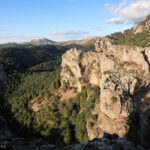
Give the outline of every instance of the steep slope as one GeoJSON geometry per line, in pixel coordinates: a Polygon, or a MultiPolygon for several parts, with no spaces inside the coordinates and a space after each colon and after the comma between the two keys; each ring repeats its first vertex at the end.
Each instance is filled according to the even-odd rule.
{"type": "MultiPolygon", "coordinates": [[[[116,150],[121,149],[125,150],[128,149],[134,150],[135,149],[139,150],[143,150],[145,149],[140,146],[137,146],[130,142],[125,139],[121,139],[116,135],[110,135],[105,133],[103,138],[101,139],[96,139],[92,141],[87,142],[83,144],[70,145],[65,147],[62,147],[54,145],[42,140],[43,139],[39,139],[35,141],[31,141],[28,139],[20,137],[16,135],[16,132],[19,131],[18,133],[23,133],[21,129],[25,130],[19,122],[15,119],[10,123],[4,117],[0,116],[0,143],[1,149],[7,149],[18,150],[22,149],[27,150],[45,150],[49,149],[58,150],[89,150],[94,149],[101,150],[105,149],[112,150],[110,149],[116,150]],[[12,131],[13,129],[13,133],[12,131]]],[[[3,89],[2,85],[5,85],[6,83],[5,76],[2,68],[1,67],[0,74],[0,81],[4,84],[0,84],[2,88],[3,89]]],[[[81,128],[82,130],[80,131],[82,136],[83,129],[81,128]]],[[[81,123],[79,123],[79,128],[81,125],[81,123]]],[[[72,100],[70,102],[74,100],[72,98],[72,100]]],[[[84,101],[82,105],[85,103],[84,101]]],[[[88,109],[90,108],[92,107],[88,107],[88,109]]],[[[80,114],[77,115],[80,116],[80,114]]],[[[0,91],[3,92],[5,91],[0,91]]],[[[64,105],[63,108],[64,110],[64,105]]],[[[71,107],[71,109],[70,112],[72,109],[71,107]]],[[[78,120],[77,123],[79,122],[78,120]]],[[[63,129],[64,131],[64,126],[63,129]]],[[[71,103],[68,106],[70,105],[71,103]]]]}
{"type": "Polygon", "coordinates": [[[138,145],[138,146],[129,141],[125,139],[121,139],[116,136],[118,135],[113,135],[105,134],[104,138],[100,139],[96,139],[85,143],[83,144],[68,145],[68,146],[60,147],[53,144],[48,143],[42,140],[43,139],[39,139],[36,141],[32,142],[22,138],[16,136],[10,131],[9,126],[7,121],[4,117],[0,116],[0,130],[1,136],[0,141],[1,149],[22,150],[22,149],[25,150],[145,150],[144,148],[138,145]]]}
{"type": "MultiPolygon", "coordinates": [[[[146,95],[148,94],[149,86],[150,56],[150,47],[145,48],[119,45],[112,45],[110,40],[106,38],[102,38],[97,40],[96,45],[96,51],[83,52],[76,49],[72,49],[66,52],[62,57],[62,72],[61,70],[62,85],[70,87],[76,87],[79,91],[87,84],[95,85],[100,87],[100,93],[99,103],[93,112],[93,114],[98,115],[97,121],[92,122],[92,126],[89,128],[87,125],[89,138],[92,139],[99,137],[99,138],[103,137],[105,131],[106,132],[111,134],[115,133],[122,137],[126,136],[130,130],[129,119],[132,113],[137,110],[141,110],[141,116],[144,112],[143,107],[146,100],[146,95]],[[146,87],[143,89],[144,85],[146,87]]],[[[149,146],[149,138],[145,139],[145,137],[149,137],[149,136],[145,129],[148,129],[149,120],[147,120],[149,115],[148,115],[142,118],[147,122],[144,125],[142,119],[137,123],[141,125],[142,131],[139,129],[137,133],[137,139],[139,135],[140,137],[141,143],[149,146]],[[144,132],[144,135],[140,133],[140,132],[144,132]]],[[[149,114],[149,105],[144,109],[149,114]]]]}
{"type": "Polygon", "coordinates": [[[132,30],[133,33],[138,34],[136,33],[141,33],[145,30],[150,30],[150,15],[148,15],[148,16],[144,18],[142,22],[138,23],[135,24],[132,30]]]}
{"type": "Polygon", "coordinates": [[[150,16],[148,16],[144,18],[144,20],[136,24],[135,25],[132,29],[125,30],[122,34],[122,32],[117,32],[110,35],[107,37],[110,38],[112,41],[113,39],[113,44],[116,45],[116,44],[119,45],[128,45],[135,46],[146,47],[150,47],[150,16]]]}
{"type": "Polygon", "coordinates": [[[75,44],[80,45],[91,44],[95,44],[96,41],[98,37],[88,37],[88,38],[81,40],[75,40],[63,42],[61,42],[58,44],[67,45],[75,44]]]}

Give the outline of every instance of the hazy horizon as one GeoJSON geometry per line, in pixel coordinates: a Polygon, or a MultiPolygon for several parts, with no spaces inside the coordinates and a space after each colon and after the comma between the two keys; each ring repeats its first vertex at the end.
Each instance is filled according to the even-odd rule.
{"type": "Polygon", "coordinates": [[[102,36],[110,34],[114,32],[121,31],[125,29],[131,28],[135,23],[142,20],[146,15],[150,14],[150,0],[111,0],[111,4],[109,0],[100,1],[98,0],[50,0],[21,0],[23,1],[15,0],[6,0],[0,2],[0,16],[1,20],[0,29],[0,44],[4,43],[15,42],[28,42],[34,39],[45,38],[55,41],[81,40],[89,37],[102,36]]]}

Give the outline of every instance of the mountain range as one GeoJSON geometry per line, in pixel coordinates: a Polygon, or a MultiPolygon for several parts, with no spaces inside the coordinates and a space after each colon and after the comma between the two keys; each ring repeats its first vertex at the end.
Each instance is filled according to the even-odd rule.
{"type": "Polygon", "coordinates": [[[78,41],[56,42],[45,38],[41,39],[33,40],[31,42],[18,44],[14,43],[7,43],[6,47],[0,49],[0,148],[15,150],[19,149],[30,150],[46,150],[50,149],[55,150],[148,150],[150,147],[150,35],[150,17],[148,16],[141,22],[137,23],[134,27],[123,32],[119,32],[103,37],[93,37],[78,41]]]}
{"type": "Polygon", "coordinates": [[[88,37],[88,38],[81,40],[73,40],[58,42],[50,40],[51,39],[44,38],[31,40],[30,42],[16,43],[15,42],[9,43],[0,44],[0,48],[7,47],[12,47],[22,45],[36,45],[34,46],[43,45],[60,45],[65,46],[74,44],[79,45],[93,44],[97,41],[95,40],[99,37],[88,37]]]}

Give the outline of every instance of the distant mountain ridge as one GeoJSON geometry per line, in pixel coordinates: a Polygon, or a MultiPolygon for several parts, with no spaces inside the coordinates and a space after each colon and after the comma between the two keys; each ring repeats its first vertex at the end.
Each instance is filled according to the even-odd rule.
{"type": "Polygon", "coordinates": [[[18,43],[12,42],[14,43],[8,43],[0,44],[0,48],[8,47],[12,47],[22,45],[33,45],[37,46],[42,45],[59,45],[63,46],[74,45],[94,45],[98,37],[88,37],[88,38],[81,40],[73,40],[58,42],[45,38],[38,39],[34,39],[29,42],[18,43]]]}
{"type": "Polygon", "coordinates": [[[8,47],[12,47],[20,45],[14,42],[13,42],[11,43],[0,44],[0,48],[8,47]]]}
{"type": "Polygon", "coordinates": [[[82,40],[71,40],[64,42],[57,42],[61,45],[65,45],[64,46],[72,44],[82,45],[89,44],[95,44],[96,41],[98,37],[89,37],[87,38],[86,38],[82,40]]]}
{"type": "Polygon", "coordinates": [[[53,41],[46,38],[32,40],[28,43],[30,44],[35,45],[63,45],[64,46],[74,44],[80,45],[91,44],[95,44],[96,40],[98,37],[88,37],[88,38],[81,40],[71,40],[67,41],[63,42],[65,41],[59,42],[53,41]]]}
{"type": "Polygon", "coordinates": [[[55,45],[57,43],[54,41],[50,40],[46,38],[41,38],[43,39],[38,39],[32,40],[28,43],[30,44],[35,45],[55,45]]]}

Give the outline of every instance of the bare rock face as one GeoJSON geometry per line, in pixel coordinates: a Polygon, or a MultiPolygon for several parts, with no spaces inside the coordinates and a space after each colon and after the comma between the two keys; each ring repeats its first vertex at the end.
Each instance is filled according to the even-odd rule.
{"type": "Polygon", "coordinates": [[[98,39],[97,40],[95,44],[95,50],[98,52],[103,52],[103,50],[109,49],[111,45],[111,43],[110,39],[109,39],[105,37],[102,37],[98,39]]]}
{"type": "Polygon", "coordinates": [[[138,34],[136,33],[141,33],[145,30],[148,30],[150,27],[150,16],[148,16],[144,18],[142,22],[138,23],[136,23],[132,30],[133,33],[138,34]]]}
{"type": "Polygon", "coordinates": [[[62,58],[63,62],[62,60],[62,68],[63,68],[61,72],[62,80],[61,80],[62,82],[62,86],[64,81],[68,86],[70,86],[77,87],[79,91],[80,89],[81,91],[81,80],[82,76],[80,64],[81,59],[82,51],[78,51],[77,49],[71,49],[70,51],[66,52],[67,53],[63,55],[62,58]]]}
{"type": "Polygon", "coordinates": [[[99,139],[95,139],[86,143],[73,145],[69,146],[63,148],[62,150],[144,150],[144,148],[139,145],[136,145],[131,142],[127,140],[122,138],[118,138],[117,135],[114,134],[114,135],[107,134],[105,133],[103,138],[99,139]]]}
{"type": "MultiPolygon", "coordinates": [[[[62,82],[66,82],[69,86],[76,87],[81,92],[81,87],[89,83],[100,87],[100,96],[99,103],[92,113],[98,115],[98,119],[94,122],[94,126],[90,129],[87,127],[90,140],[97,138],[102,138],[105,132],[112,134],[117,134],[121,137],[124,137],[128,133],[130,128],[128,124],[129,117],[133,111],[139,109],[141,113],[141,118],[145,116],[143,111],[141,109],[141,105],[139,105],[142,97],[135,96],[138,90],[141,94],[143,89],[139,85],[146,80],[149,75],[150,63],[150,47],[145,48],[137,47],[133,47],[125,45],[112,45],[110,40],[106,38],[101,38],[97,40],[95,45],[96,49],[95,51],[83,52],[81,50],[73,49],[70,50],[65,53],[62,58],[62,73],[61,71],[62,82]]],[[[142,123],[141,126],[141,130],[143,130],[145,134],[148,127],[142,123]]],[[[141,141],[145,142],[144,135],[141,137],[141,141]]],[[[149,118],[146,116],[145,120],[149,118]]]]}
{"type": "Polygon", "coordinates": [[[101,55],[96,52],[91,52],[83,53],[80,49],[79,51],[76,49],[71,49],[62,56],[62,68],[63,68],[61,72],[62,82],[62,86],[64,81],[68,86],[75,87],[79,90],[77,91],[81,91],[81,87],[89,82],[92,84],[97,85],[99,85],[100,77],[100,66],[99,62],[100,56],[101,55]]]}

